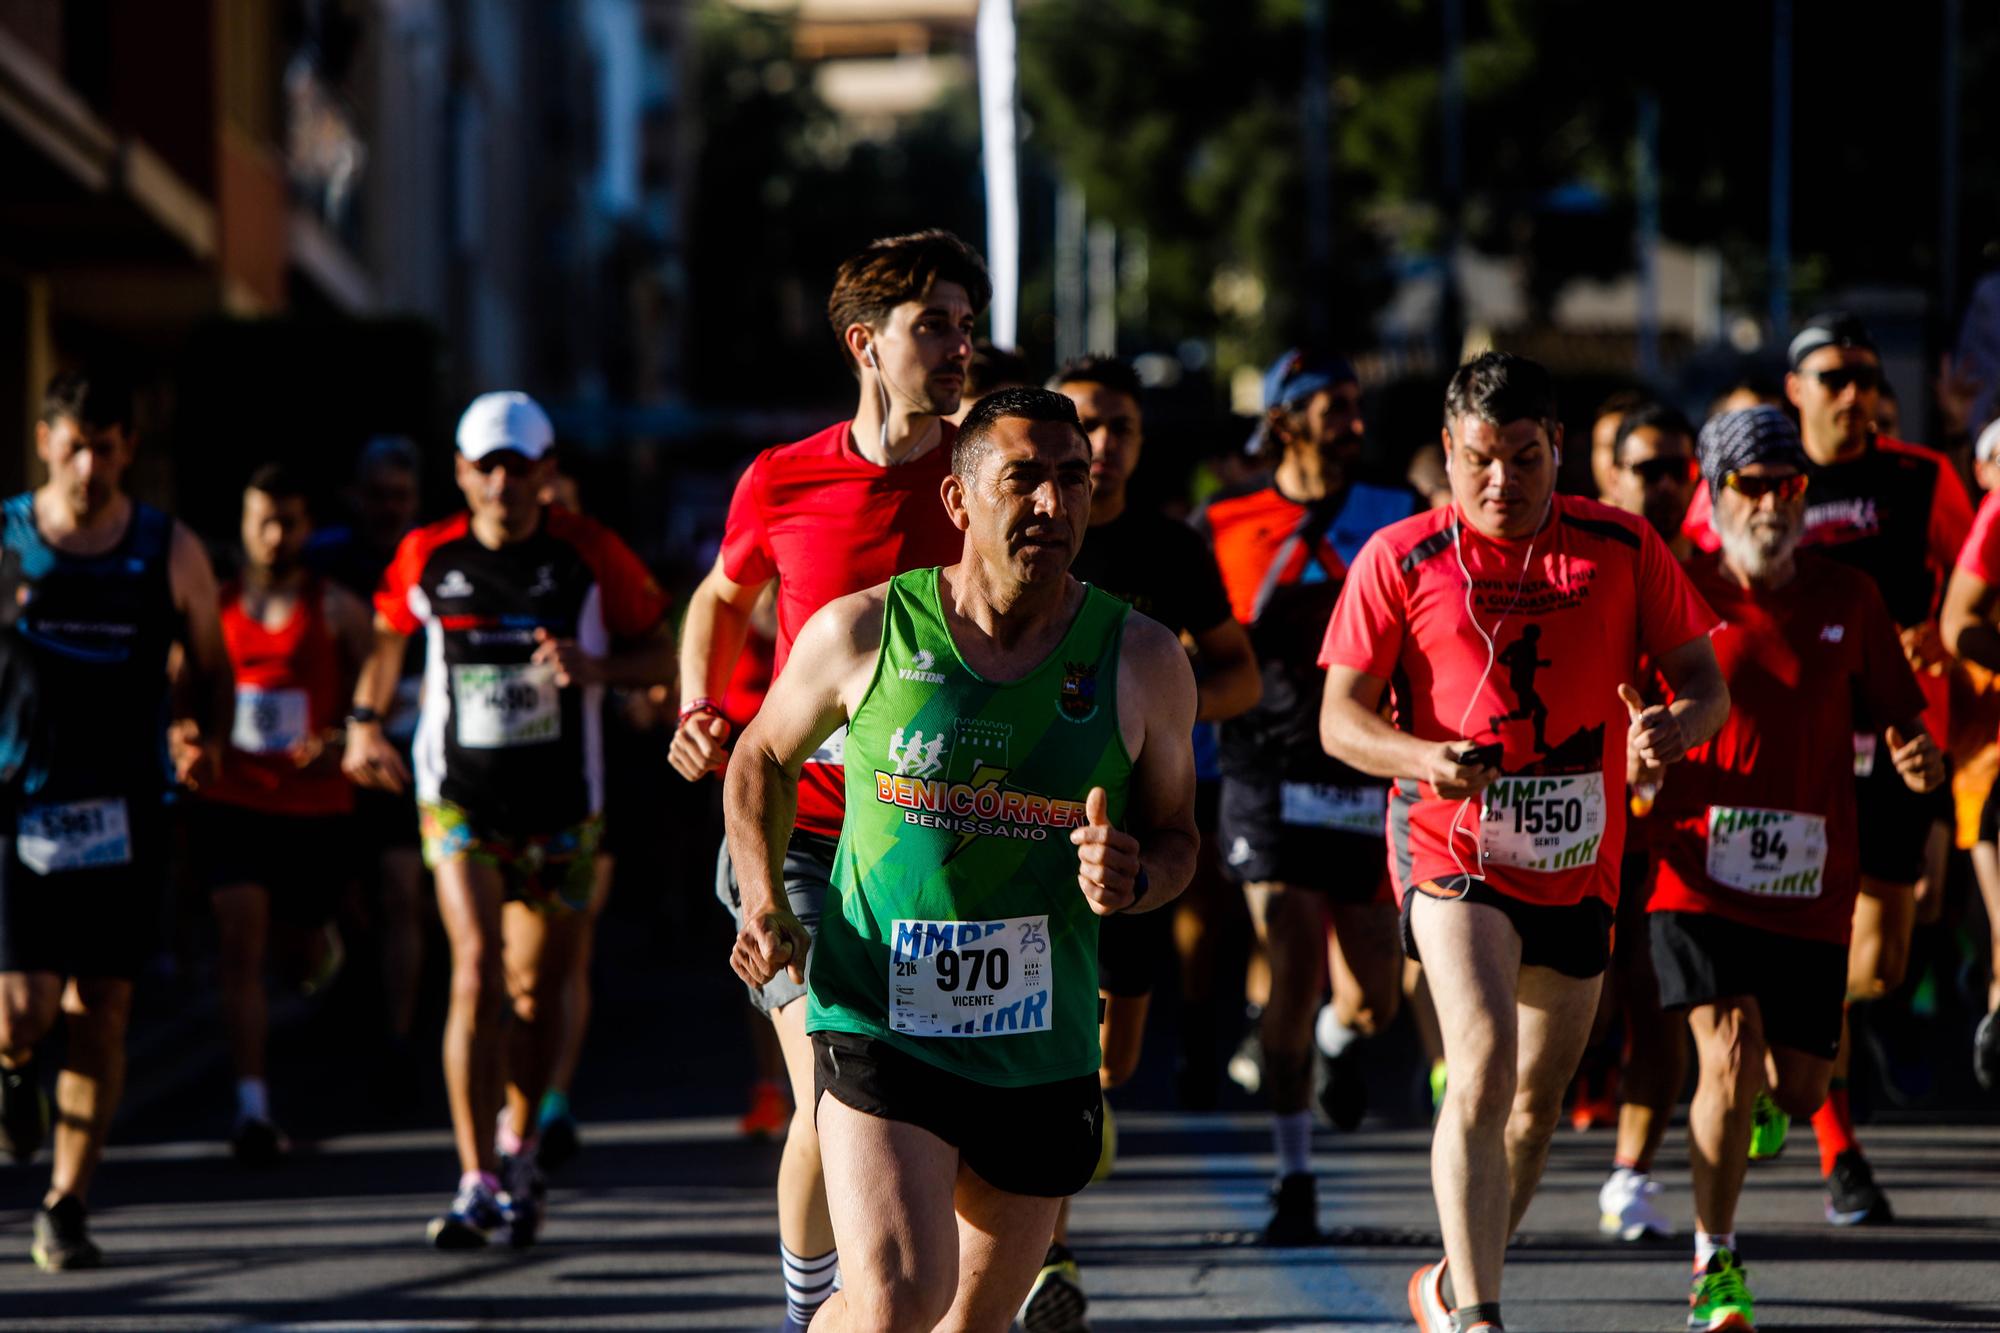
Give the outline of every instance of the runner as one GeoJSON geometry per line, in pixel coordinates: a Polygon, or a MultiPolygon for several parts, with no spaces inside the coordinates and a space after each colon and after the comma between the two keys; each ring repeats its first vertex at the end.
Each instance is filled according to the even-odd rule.
{"type": "Polygon", "coordinates": [[[1450,1076],[1432,1150],[1433,1182],[1448,1259],[1420,1268],[1410,1282],[1411,1310],[1426,1333],[1499,1328],[1503,1249],[1534,1194],[1567,1084],[1588,1036],[1606,963],[1624,833],[1627,748],[1654,766],[1672,762],[1719,727],[1728,702],[1706,635],[1714,622],[1661,541],[1643,522],[1593,502],[1554,494],[1563,438],[1549,376],[1536,362],[1490,351],[1458,368],[1446,393],[1444,437],[1457,505],[1394,524],[1367,542],[1351,569],[1319,660],[1329,668],[1321,730],[1330,754],[1394,782],[1389,815],[1391,861],[1406,951],[1423,963],[1444,1036],[1450,1076]],[[1536,750],[1520,721],[1489,729],[1487,719],[1520,711],[1495,659],[1527,626],[1538,627],[1550,748],[1536,750]],[[1639,654],[1647,653],[1675,691],[1673,705],[1633,708],[1639,654]],[[1392,698],[1394,722],[1379,711],[1392,698]]]}
{"type": "Polygon", "coordinates": [[[235,710],[228,661],[218,623],[216,581],[199,539],[167,514],[125,496],[119,484],[135,450],[130,393],[92,372],[65,373],[49,382],[36,427],[36,451],[50,473],[43,487],[6,500],[2,544],[17,555],[32,589],[18,631],[37,667],[50,744],[47,778],[16,813],[0,884],[0,1118],[12,1155],[25,1163],[48,1134],[48,1106],[32,1056],[61,1013],[66,1021],[66,1053],[57,1083],[52,1180],[34,1220],[33,1258],[46,1271],[97,1266],[102,1254],[88,1233],[86,1200],[122,1088],[133,981],[153,952],[166,880],[162,750],[170,645],[181,641],[186,667],[173,706],[197,710],[172,721],[171,752],[177,780],[196,789],[211,780],[235,710]]]}
{"type": "MultiPolygon", "coordinates": [[[[2000,671],[2000,573],[2000,491],[1989,491],[1979,509],[1974,527],[1959,556],[1947,590],[1942,617],[1943,636],[1949,653],[1991,671],[2000,671]]],[[[1980,849],[1975,854],[1975,867],[1995,946],[1989,968],[1987,1011],[1974,1031],[1973,1068],[1980,1085],[1990,1091],[2000,1087],[2000,1001],[2000,863],[1990,850],[2000,838],[2000,785],[1987,798],[1981,821],[1980,849]]],[[[1986,426],[1975,445],[1975,457],[1984,477],[2000,457],[2000,420],[1986,426]]]]}
{"type": "MultiPolygon", "coordinates": [[[[1647,905],[1655,860],[1649,798],[1636,792],[1629,805],[1634,813],[1622,862],[1612,963],[1600,1009],[1600,1034],[1607,1018],[1622,1018],[1623,1033],[1610,1036],[1611,1047],[1598,1062],[1604,1075],[1617,1072],[1616,1138],[1613,1168],[1598,1196],[1600,1231],[1628,1242],[1672,1234],[1673,1227],[1659,1203],[1660,1184],[1652,1179],[1652,1165],[1686,1076],[1686,1020],[1662,1011],[1651,959],[1647,905]]],[[[1681,530],[1698,476],[1694,429],[1678,411],[1656,403],[1637,408],[1622,420],[1613,451],[1613,485],[1606,502],[1644,520],[1684,565],[1694,547],[1681,530]]],[[[1589,1069],[1595,1054],[1587,1051],[1583,1064],[1589,1069]]]]}
{"type": "Polygon", "coordinates": [[[1264,377],[1265,413],[1251,444],[1276,470],[1256,489],[1211,500],[1197,522],[1211,535],[1235,616],[1248,628],[1262,675],[1261,700],[1220,728],[1221,801],[1218,836],[1226,871],[1240,882],[1271,978],[1258,1030],[1279,1170],[1266,1244],[1310,1244],[1319,1237],[1316,1188],[1309,1158],[1317,1048],[1323,1108],[1336,1127],[1353,1129],[1366,1113],[1360,1041],[1388,1028],[1401,1002],[1401,970],[1385,867],[1387,786],[1324,753],[1317,726],[1324,676],[1316,661],[1324,630],[1352,561],[1372,533],[1422,508],[1412,492],[1353,481],[1364,431],[1356,373],[1343,358],[1294,350],[1279,358],[1264,377]],[[1333,1005],[1320,1016],[1322,954],[1333,981],[1333,1005]]]}
{"type": "MultiPolygon", "coordinates": [[[[1935,617],[1946,580],[1971,527],[1971,506],[1962,484],[1945,459],[1934,451],[1879,435],[1872,427],[1881,378],[1880,359],[1864,325],[1849,314],[1829,313],[1814,320],[1791,342],[1785,390],[1798,415],[1810,486],[1802,543],[1872,576],[1896,622],[1927,699],[1926,728],[1933,736],[1950,736],[1948,661],[1935,617]]],[[[1849,975],[1849,1004],[1864,1004],[1893,993],[1903,982],[1933,824],[1951,821],[1949,790],[1914,794],[1879,756],[1887,754],[1880,732],[1856,736],[1855,766],[1859,788],[1861,883],[1852,938],[1849,975]]],[[[1846,1087],[1852,1044],[1850,1029],[1834,1072],[1827,1103],[1812,1118],[1828,1195],[1827,1217],[1835,1225],[1888,1222],[1893,1213],[1854,1134],[1846,1087]]],[[[1707,551],[1720,545],[1709,520],[1709,490],[1698,490],[1687,521],[1689,535],[1707,551]]]]}
{"type": "MultiPolygon", "coordinates": [[[[827,601],[875,586],[896,573],[955,560],[963,541],[938,502],[957,428],[944,419],[957,409],[971,351],[971,329],[990,296],[990,283],[979,255],[948,232],[929,231],[877,240],[841,265],[828,306],[830,323],[860,387],[856,415],[813,436],[760,454],[737,484],[718,562],[692,597],[680,636],[683,705],[670,756],[674,769],[691,782],[725,766],[730,727],[719,703],[741,652],[750,613],[763,589],[776,581],[778,621],[775,672],[781,674],[801,627],[827,601]]],[[[822,1181],[813,1108],[813,1058],[805,1027],[804,987],[779,975],[751,997],[773,1019],[784,1052],[795,1104],[778,1177],[780,1250],[789,1328],[803,1329],[836,1281],[839,1262],[822,1181]]],[[[836,733],[805,768],[797,820],[786,857],[785,884],[792,909],[810,930],[816,925],[842,826],[841,734],[836,733]]],[[[718,862],[717,894],[741,921],[738,889],[725,845],[718,862]]]]}
{"type": "Polygon", "coordinates": [[[211,895],[220,935],[219,972],[222,1006],[236,1080],[238,1107],[230,1142],[237,1159],[251,1166],[271,1165],[286,1151],[286,1141],[273,1120],[265,1078],[267,1011],[264,974],[267,941],[282,933],[286,954],[302,977],[322,976],[336,966],[340,945],[330,926],[351,869],[353,788],[340,769],[344,706],[373,643],[370,611],[358,597],[310,572],[300,561],[312,527],[303,480],[280,463],[255,470],[244,491],[240,534],[243,562],[239,578],[222,587],[220,621],[236,683],[235,720],[217,778],[194,807],[192,847],[211,895]]]}
{"type": "MultiPolygon", "coordinates": [[[[423,965],[424,942],[430,913],[414,793],[363,787],[354,789],[354,835],[364,858],[372,863],[380,892],[380,914],[376,926],[385,1013],[385,1046],[376,1064],[375,1081],[380,1099],[392,1106],[411,1107],[419,1093],[419,1060],[411,1042],[423,965]]],[[[404,536],[417,524],[420,500],[419,457],[408,439],[380,435],[364,446],[349,493],[356,523],[315,531],[304,552],[305,564],[370,604],[404,536]]],[[[403,749],[406,765],[410,763],[419,707],[424,660],[421,640],[411,640],[397,685],[395,704],[383,720],[384,733],[403,749]]]]}
{"type": "Polygon", "coordinates": [[[827,1187],[846,1281],[819,1312],[816,1329],[1007,1329],[1030,1288],[1062,1199],[1087,1183],[1101,1148],[1096,952],[1099,916],[1161,908],[1184,888],[1195,859],[1191,731],[1197,698],[1184,649],[1165,628],[1066,574],[1089,521],[1090,453],[1068,399],[1046,390],[1012,389],[982,399],[957,438],[943,504],[965,537],[961,559],[837,601],[810,621],[796,648],[813,669],[782,672],[730,768],[726,800],[732,856],[742,878],[744,923],[731,962],[753,986],[784,970],[800,980],[812,948],[810,1016],[827,1187]],[[801,765],[840,724],[848,724],[847,821],[817,943],[779,896],[801,765]]]}
{"type": "Polygon", "coordinates": [[[400,792],[411,781],[399,748],[383,731],[408,637],[422,630],[428,655],[414,766],[425,848],[453,957],[444,1069],[461,1175],[455,1202],[427,1230],[441,1250],[479,1247],[502,1225],[516,1247],[532,1243],[540,1229],[542,1192],[532,1120],[561,1036],[561,994],[592,883],[603,801],[601,698],[605,686],[645,686],[672,678],[671,643],[663,626],[666,598],[636,558],[612,533],[587,519],[538,500],[552,468],[553,431],[542,409],[523,393],[490,393],[475,399],[458,422],[456,478],[470,510],[406,536],[376,596],[375,646],[355,690],[344,767],[358,784],[400,792]],[[504,1083],[506,1116],[495,1140],[504,1083]]]}
{"type": "MultiPolygon", "coordinates": [[[[1110,357],[1086,357],[1060,369],[1049,385],[1072,402],[1091,449],[1090,523],[1083,545],[1070,568],[1072,576],[1129,604],[1196,648],[1198,722],[1233,716],[1254,704],[1262,688],[1246,631],[1234,618],[1213,554],[1187,525],[1128,504],[1127,486],[1140,461],[1144,444],[1140,381],[1129,363],[1110,357]]],[[[1128,1081],[1138,1066],[1153,988],[1173,960],[1172,912],[1108,916],[1099,929],[1101,1087],[1106,1093],[1128,1081]]],[[[1055,1236],[1020,1317],[1027,1333],[1054,1333],[1082,1329],[1086,1302],[1074,1256],[1067,1245],[1068,1202],[1059,1211],[1055,1236]]],[[[1115,1155],[1115,1128],[1106,1103],[1106,1174],[1115,1155]]]]}
{"type": "Polygon", "coordinates": [[[1688,1015],[1701,1069],[1688,1120],[1697,1230],[1688,1328],[1754,1332],[1754,1308],[1734,1228],[1757,1100],[1765,1091],[1788,1113],[1809,1115],[1825,1101],[1839,1044],[1853,908],[1860,880],[1855,788],[1848,774],[1849,738],[1857,725],[1884,726],[1898,778],[1914,791],[1932,791],[1944,781],[1944,759],[1919,720],[1925,705],[1881,596],[1866,575],[1798,547],[1807,511],[1807,459],[1794,427],[1779,409],[1759,407],[1713,419],[1701,433],[1701,467],[1710,487],[1722,550],[1691,563],[1691,582],[1725,622],[1711,638],[1730,691],[1730,716],[1712,740],[1692,750],[1665,785],[1655,814],[1659,875],[1650,900],[1652,944],[1662,1004],[1688,1015]]]}

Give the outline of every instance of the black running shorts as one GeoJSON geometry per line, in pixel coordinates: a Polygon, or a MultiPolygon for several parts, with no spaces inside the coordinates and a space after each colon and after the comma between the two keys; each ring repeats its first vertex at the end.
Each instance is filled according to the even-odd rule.
{"type": "Polygon", "coordinates": [[[272,919],[294,926],[315,927],[331,919],[354,870],[352,854],[357,844],[353,819],[346,815],[303,816],[268,813],[221,802],[194,801],[189,810],[190,849],[203,883],[211,892],[239,885],[256,885],[268,892],[272,919]]]}
{"type": "Polygon", "coordinates": [[[1100,919],[1098,951],[1099,990],[1120,997],[1150,996],[1174,951],[1171,907],[1138,913],[1115,913],[1100,919]]]}
{"type": "Polygon", "coordinates": [[[1430,881],[1405,893],[1400,912],[1402,946],[1408,958],[1421,963],[1410,916],[1419,894],[1447,902],[1489,905],[1504,913],[1522,942],[1522,966],[1543,966],[1579,980],[1602,975],[1610,960],[1613,910],[1601,900],[1591,899],[1567,906],[1549,906],[1526,903],[1490,887],[1486,882],[1456,875],[1446,882],[1430,881]]]}
{"type": "Polygon", "coordinates": [[[959,1150],[961,1163],[998,1191],[1026,1196],[1058,1198],[1073,1195],[1087,1185],[1099,1161],[1103,1129],[1102,1102],[1097,1073],[1051,1083],[1017,1087],[994,1087],[953,1075],[881,1041],[845,1032],[813,1032],[816,1102],[829,1095],[862,1114],[917,1126],[959,1150]]]}
{"type": "Polygon", "coordinates": [[[135,979],[157,950],[166,882],[168,814],[157,797],[122,797],[130,826],[126,858],[119,863],[40,872],[23,862],[19,838],[9,838],[0,865],[0,972],[51,973],[69,977],[135,979]]]}
{"type": "Polygon", "coordinates": [[[1886,737],[1877,737],[1871,771],[1856,777],[1859,854],[1862,874],[1895,885],[1913,884],[1923,875],[1925,851],[1932,823],[1939,822],[1955,828],[1948,767],[1947,780],[1931,793],[1912,792],[1890,760],[1886,737]]]}
{"type": "Polygon", "coordinates": [[[1388,901],[1386,830],[1386,788],[1350,788],[1224,776],[1216,831],[1224,872],[1239,883],[1281,883],[1322,891],[1332,902],[1362,904],[1388,901]],[[1373,814],[1373,833],[1307,821],[1342,816],[1359,828],[1373,814]]]}
{"type": "Polygon", "coordinates": [[[1663,1009],[1684,1009],[1726,998],[1744,996],[1757,1000],[1766,1042],[1832,1061],[1838,1052],[1847,979],[1848,950],[1841,945],[1789,936],[1751,927],[1714,914],[1664,911],[1651,913],[1651,946],[1663,1009]]]}

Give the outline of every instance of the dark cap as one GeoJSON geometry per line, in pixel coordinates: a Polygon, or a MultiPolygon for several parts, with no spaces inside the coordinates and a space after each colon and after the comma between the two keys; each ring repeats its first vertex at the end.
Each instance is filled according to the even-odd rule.
{"type": "Polygon", "coordinates": [[[1261,417],[1246,446],[1251,454],[1261,453],[1266,443],[1268,412],[1274,408],[1291,408],[1319,391],[1348,383],[1358,383],[1358,377],[1350,362],[1342,356],[1293,348],[1280,355],[1263,376],[1261,417]]]}
{"type": "Polygon", "coordinates": [[[1804,472],[1808,461],[1795,426],[1786,414],[1768,404],[1717,415],[1702,427],[1699,442],[1700,468],[1713,493],[1730,473],[1758,464],[1790,466],[1804,472]]]}
{"type": "Polygon", "coordinates": [[[1830,311],[1817,316],[1798,333],[1790,344],[1788,355],[1790,368],[1796,371],[1804,360],[1813,353],[1827,346],[1862,349],[1879,356],[1879,352],[1863,321],[1848,312],[1830,311]]]}

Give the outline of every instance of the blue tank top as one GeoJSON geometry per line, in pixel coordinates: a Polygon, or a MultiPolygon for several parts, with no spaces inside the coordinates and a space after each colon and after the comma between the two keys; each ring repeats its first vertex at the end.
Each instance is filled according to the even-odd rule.
{"type": "Polygon", "coordinates": [[[32,492],[6,500],[0,544],[19,553],[30,592],[17,628],[36,665],[50,754],[49,769],[39,795],[54,801],[120,795],[157,795],[165,788],[164,737],[168,652],[182,621],[173,601],[168,568],[174,520],[162,511],[134,500],[125,534],[113,548],[98,556],[78,556],[55,549],[44,540],[35,520],[32,492]]]}

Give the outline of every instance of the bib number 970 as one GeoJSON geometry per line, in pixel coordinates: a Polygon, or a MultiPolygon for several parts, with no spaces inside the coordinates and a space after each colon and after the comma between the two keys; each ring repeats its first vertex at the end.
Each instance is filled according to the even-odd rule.
{"type": "Polygon", "coordinates": [[[888,1008],[891,1031],[917,1036],[976,1038],[1044,1031],[1050,1027],[1053,983],[1053,957],[1047,916],[983,921],[895,920],[889,942],[888,1008]]]}

